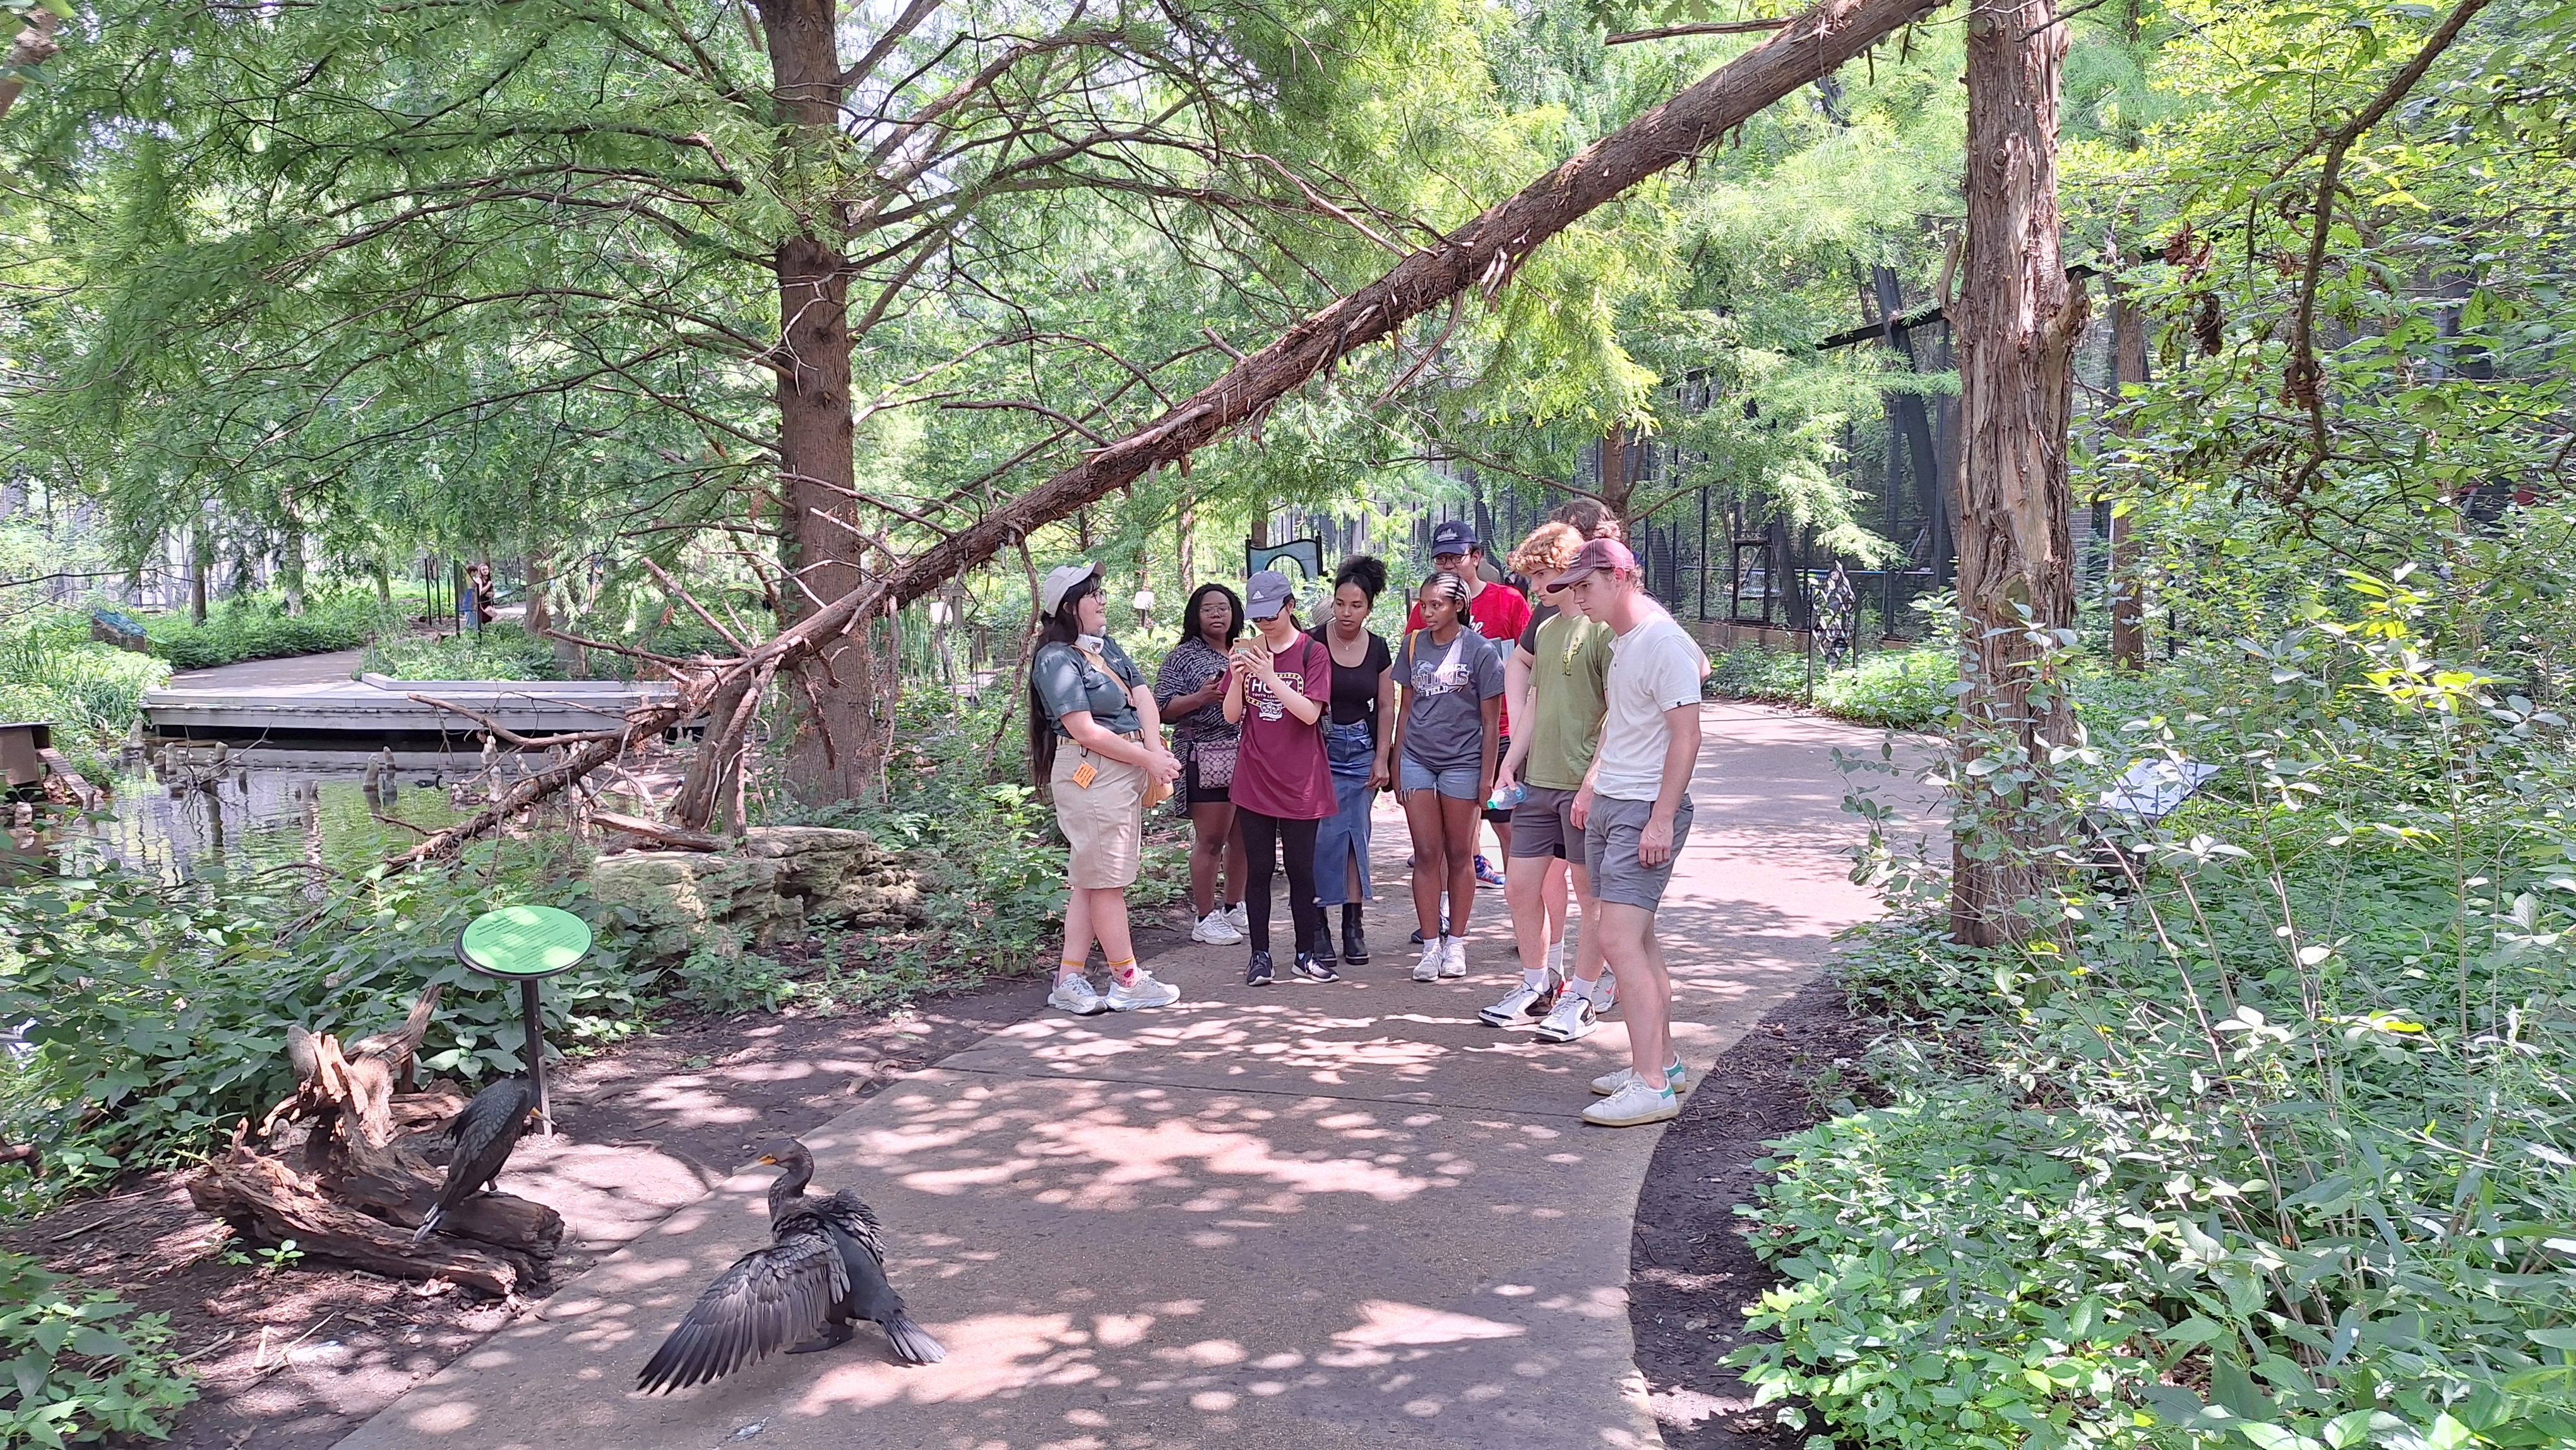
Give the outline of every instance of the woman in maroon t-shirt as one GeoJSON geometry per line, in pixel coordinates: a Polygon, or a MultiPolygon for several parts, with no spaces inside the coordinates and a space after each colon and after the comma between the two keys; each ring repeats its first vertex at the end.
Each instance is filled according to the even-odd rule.
{"type": "Polygon", "coordinates": [[[1223,710],[1226,721],[1242,725],[1241,743],[1231,792],[1243,843],[1251,951],[1245,980],[1250,985],[1268,985],[1273,979],[1269,926],[1274,847],[1285,850],[1298,975],[1320,982],[1339,980],[1332,967],[1318,962],[1307,948],[1324,930],[1324,913],[1316,903],[1315,860],[1318,826],[1337,807],[1323,734],[1333,675],[1329,648],[1302,632],[1290,606],[1291,586],[1283,574],[1265,569],[1251,576],[1246,593],[1246,612],[1255,627],[1252,636],[1236,644],[1223,710]]]}

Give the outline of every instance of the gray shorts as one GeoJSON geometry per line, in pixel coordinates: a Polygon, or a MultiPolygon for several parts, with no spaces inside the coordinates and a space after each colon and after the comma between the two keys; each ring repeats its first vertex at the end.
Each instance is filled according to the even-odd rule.
{"type": "Polygon", "coordinates": [[[1658,910],[1674,864],[1685,842],[1694,812],[1690,798],[1684,794],[1676,809],[1672,830],[1673,858],[1651,869],[1639,863],[1638,848],[1642,832],[1654,803],[1595,797],[1587,818],[1585,846],[1593,897],[1600,902],[1634,906],[1651,912],[1658,910]]]}
{"type": "Polygon", "coordinates": [[[1575,791],[1552,789],[1531,785],[1511,813],[1512,836],[1511,859],[1545,858],[1574,859],[1582,853],[1582,833],[1571,824],[1570,811],[1575,791]]]}

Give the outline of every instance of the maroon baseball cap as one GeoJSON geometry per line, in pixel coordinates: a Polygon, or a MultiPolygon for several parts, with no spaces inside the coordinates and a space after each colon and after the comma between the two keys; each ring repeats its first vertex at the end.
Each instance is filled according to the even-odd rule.
{"type": "Polygon", "coordinates": [[[1583,544],[1562,574],[1548,585],[1546,592],[1553,593],[1562,591],[1595,573],[1606,571],[1633,571],[1637,567],[1635,558],[1628,548],[1617,539],[1595,538],[1583,544]]]}

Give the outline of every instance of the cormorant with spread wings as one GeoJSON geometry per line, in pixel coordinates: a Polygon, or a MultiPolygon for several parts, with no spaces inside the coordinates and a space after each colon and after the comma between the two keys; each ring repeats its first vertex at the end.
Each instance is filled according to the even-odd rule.
{"type": "Polygon", "coordinates": [[[885,1276],[883,1242],[875,1215],[846,1188],[826,1198],[806,1197],[814,1166],[806,1146],[790,1138],[766,1145],[757,1162],[785,1170],[769,1191],[772,1244],[745,1254],[711,1284],[639,1374],[638,1388],[647,1393],[669,1392],[714,1380],[789,1346],[789,1353],[819,1352],[850,1340],[856,1319],[880,1323],[897,1355],[913,1364],[944,1361],[945,1347],[904,1313],[904,1302],[885,1276]]]}

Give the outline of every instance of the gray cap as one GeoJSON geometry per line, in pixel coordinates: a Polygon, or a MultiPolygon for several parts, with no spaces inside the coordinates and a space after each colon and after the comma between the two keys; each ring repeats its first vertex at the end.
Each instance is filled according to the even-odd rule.
{"type": "Polygon", "coordinates": [[[1089,562],[1075,562],[1056,567],[1046,575],[1040,593],[1040,615],[1054,615],[1066,596],[1075,586],[1092,577],[1098,572],[1097,566],[1089,562]]]}
{"type": "Polygon", "coordinates": [[[1265,569],[1251,574],[1246,591],[1246,614],[1252,620],[1264,620],[1272,617],[1292,600],[1294,591],[1290,580],[1278,571],[1265,569]]]}

